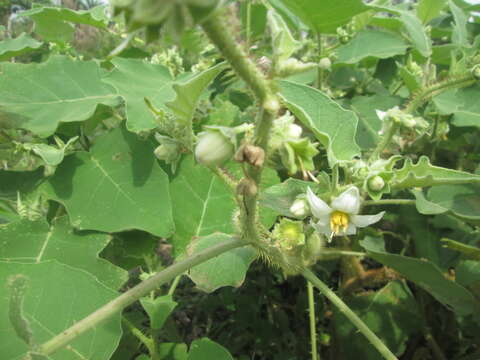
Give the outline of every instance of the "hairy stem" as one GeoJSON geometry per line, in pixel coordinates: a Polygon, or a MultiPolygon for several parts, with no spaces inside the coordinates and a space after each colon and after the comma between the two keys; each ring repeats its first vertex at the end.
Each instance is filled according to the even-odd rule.
{"type": "Polygon", "coordinates": [[[153,340],[147,336],[139,329],[125,317],[122,317],[122,321],[123,323],[134,336],[146,347],[149,352],[150,356],[153,358],[155,354],[155,349],[153,340]]]}
{"type": "Polygon", "coordinates": [[[309,309],[309,322],[310,330],[311,352],[311,360],[320,360],[317,350],[317,342],[316,327],[315,304],[314,299],[313,286],[311,282],[307,280],[308,301],[309,309]]]}
{"type": "MultiPolygon", "coordinates": [[[[244,80],[255,96],[259,104],[259,112],[255,124],[254,145],[260,148],[266,153],[269,139],[270,131],[274,119],[279,109],[279,102],[276,96],[271,89],[269,83],[263,74],[250,59],[232,35],[227,24],[225,23],[223,13],[219,11],[206,20],[202,25],[203,29],[211,41],[217,48],[229,63],[240,78],[244,80]]],[[[253,183],[248,185],[248,181],[241,184],[243,188],[238,187],[238,201],[241,212],[240,217],[242,225],[243,237],[249,241],[254,242],[258,239],[257,222],[257,196],[263,168],[263,165],[255,166],[246,164],[245,167],[246,178],[253,183]]]]}
{"type": "Polygon", "coordinates": [[[129,290],[111,301],[50,340],[39,346],[37,352],[42,355],[49,355],[62,348],[76,338],[88,330],[93,328],[110,317],[120,312],[125,308],[157,288],[161,285],[168,282],[189,269],[214,257],[238,247],[247,245],[243,240],[236,238],[208,248],[179,262],[174,264],[144,281],[129,290]]]}
{"type": "Polygon", "coordinates": [[[407,105],[405,109],[405,113],[412,113],[425,102],[432,97],[438,94],[443,91],[454,88],[458,88],[468,86],[474,84],[476,80],[471,73],[467,75],[453,79],[449,79],[442,81],[436,83],[427,87],[419,92],[413,95],[413,96],[407,105]]]}
{"type": "Polygon", "coordinates": [[[219,10],[202,23],[202,27],[209,38],[226,59],[240,78],[244,80],[253,92],[258,100],[263,103],[271,92],[268,83],[262,73],[248,57],[237,41],[233,38],[228,25],[224,22],[225,17],[223,12],[219,10]]]}
{"type": "Polygon", "coordinates": [[[345,315],[382,355],[387,360],[398,360],[397,358],[369,328],[336,294],[323,282],[313,273],[309,269],[305,269],[301,274],[309,281],[338,308],[339,311],[345,315]]]}

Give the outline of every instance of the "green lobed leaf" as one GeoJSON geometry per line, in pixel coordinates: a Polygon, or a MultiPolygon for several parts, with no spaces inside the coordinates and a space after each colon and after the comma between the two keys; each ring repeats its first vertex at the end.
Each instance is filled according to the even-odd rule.
{"type": "MultiPolygon", "coordinates": [[[[83,318],[117,296],[116,292],[104,286],[91,275],[82,270],[73,268],[53,261],[48,261],[35,264],[8,262],[0,262],[0,286],[5,289],[7,279],[20,274],[28,279],[28,284],[23,303],[23,315],[31,327],[33,343],[37,345],[49,340],[55,335],[60,333],[77,321],[83,318]]],[[[116,347],[121,337],[120,314],[115,314],[106,322],[96,326],[94,330],[86,332],[75,339],[66,347],[49,356],[50,360],[76,360],[80,359],[99,360],[109,359],[116,347]]],[[[4,360],[17,360],[22,358],[30,348],[24,341],[17,337],[8,318],[8,296],[0,296],[0,354],[4,360]]]]}
{"type": "Polygon", "coordinates": [[[39,35],[46,41],[58,41],[63,42],[72,41],[75,29],[69,23],[90,25],[99,28],[107,28],[108,19],[105,14],[106,6],[99,6],[88,10],[74,10],[64,7],[34,7],[33,9],[21,12],[18,16],[27,16],[31,18],[35,21],[35,33],[39,35]]]}
{"type": "Polygon", "coordinates": [[[163,296],[160,296],[153,299],[149,297],[140,298],[140,302],[147,313],[150,320],[150,329],[161,329],[168,317],[175,308],[177,306],[177,302],[172,299],[172,295],[167,295],[163,296]]]}
{"type": "MultiPolygon", "coordinates": [[[[349,297],[344,299],[347,304],[384,343],[392,352],[398,356],[402,355],[406,348],[406,344],[410,337],[421,329],[418,319],[420,315],[414,296],[405,282],[396,280],[389,283],[377,291],[349,297]]],[[[383,358],[364,336],[357,336],[359,330],[335,307],[333,319],[335,333],[342,345],[339,350],[346,359],[352,359],[359,358],[371,360],[382,360],[383,358]]]]}
{"type": "Polygon", "coordinates": [[[435,166],[431,164],[429,158],[422,155],[415,165],[411,159],[406,159],[402,169],[394,169],[394,176],[390,184],[392,188],[399,189],[418,187],[425,187],[444,184],[459,184],[480,183],[480,175],[473,174],[461,171],[435,166]]]}
{"type": "Polygon", "coordinates": [[[50,226],[45,220],[31,221],[24,219],[0,227],[0,238],[4,239],[0,246],[0,261],[31,263],[37,263],[49,260],[55,260],[62,264],[83,270],[95,276],[101,283],[110,288],[117,289],[127,280],[127,273],[109,262],[97,256],[110,240],[110,235],[95,233],[76,233],[73,228],[69,225],[67,217],[57,218],[50,226]]]}
{"type": "Polygon", "coordinates": [[[480,102],[477,100],[480,95],[480,85],[474,85],[467,88],[455,89],[448,90],[434,97],[433,101],[440,113],[445,115],[449,114],[453,114],[452,124],[459,127],[468,126],[473,126],[480,127],[480,102]]]}
{"type": "MultiPolygon", "coordinates": [[[[196,266],[189,270],[188,275],[200,290],[210,293],[221,287],[228,286],[238,287],[242,285],[245,279],[246,273],[250,265],[255,259],[257,255],[256,251],[250,246],[243,247],[231,250],[196,266]]],[[[232,236],[219,233],[215,233],[208,236],[195,239],[187,248],[187,254],[191,256],[208,248],[228,240],[232,236]]]]}
{"type": "Polygon", "coordinates": [[[93,115],[98,104],[113,105],[118,103],[114,89],[100,81],[100,67],[95,61],[75,61],[65,57],[51,57],[47,62],[38,64],[34,63],[28,64],[4,63],[1,70],[0,79],[0,115],[3,114],[7,119],[11,119],[15,127],[27,129],[40,136],[45,137],[52,135],[61,122],[85,121],[93,115]]]}
{"type": "Polygon", "coordinates": [[[355,156],[359,155],[360,149],[355,141],[355,136],[358,120],[357,116],[351,111],[343,109],[340,105],[315,88],[300,84],[287,81],[280,81],[280,94],[289,109],[306,127],[310,129],[327,150],[327,154],[330,165],[333,165],[339,162],[351,160],[355,156]]]}
{"type": "Polygon", "coordinates": [[[367,250],[369,256],[383,264],[397,271],[409,280],[414,282],[428,292],[440,302],[445,305],[452,307],[454,311],[461,315],[467,315],[480,311],[480,304],[469,291],[457,283],[448,279],[437,266],[428,260],[402,256],[402,255],[388,253],[379,244],[378,239],[367,237],[360,244],[367,250]]]}
{"type": "Polygon", "coordinates": [[[441,11],[445,6],[448,0],[420,0],[416,8],[416,13],[418,17],[422,22],[424,24],[428,23],[431,20],[439,15],[441,11]]]}
{"type": "Polygon", "coordinates": [[[356,96],[352,99],[351,106],[352,110],[357,114],[359,121],[356,136],[356,141],[363,150],[374,148],[380,139],[378,133],[382,127],[382,122],[378,117],[376,110],[386,111],[400,104],[401,98],[392,96],[378,95],[374,95],[372,96],[356,96]]]}
{"type": "Polygon", "coordinates": [[[13,57],[19,56],[37,49],[41,47],[42,43],[34,39],[28,35],[24,33],[13,39],[7,38],[0,42],[0,61],[4,61],[9,59],[13,57]]]}
{"type": "Polygon", "coordinates": [[[174,81],[168,69],[164,65],[150,64],[143,61],[144,60],[117,58],[111,61],[116,68],[102,78],[102,82],[112,85],[124,99],[126,107],[127,125],[128,130],[134,132],[147,131],[153,129],[157,126],[154,116],[145,103],[146,97],[156,108],[167,110],[165,103],[174,98],[175,94],[172,87],[174,81]]]}
{"type": "Polygon", "coordinates": [[[113,232],[134,229],[144,230],[158,236],[169,236],[174,228],[172,217],[170,196],[167,176],[157,163],[153,154],[154,146],[148,141],[142,141],[135,135],[120,127],[98,138],[90,152],[79,152],[66,158],[43,188],[48,198],[62,203],[66,208],[73,226],[77,228],[113,232]]]}
{"type": "Polygon", "coordinates": [[[405,54],[406,50],[408,46],[404,40],[399,36],[390,32],[375,30],[362,30],[350,41],[346,44],[341,46],[337,49],[338,63],[355,64],[362,60],[370,57],[383,59],[392,57],[398,55],[405,54]]]}
{"type": "Polygon", "coordinates": [[[429,189],[427,195],[428,201],[448,210],[465,219],[474,220],[480,220],[480,185],[476,184],[471,184],[467,185],[446,185],[436,186],[429,189]]]}
{"type": "Polygon", "coordinates": [[[319,33],[335,33],[337,28],[348,23],[354,16],[370,9],[360,0],[324,0],[320,1],[316,0],[282,0],[283,4],[296,15],[313,30],[319,33]]]}
{"type": "Polygon", "coordinates": [[[227,349],[215,342],[207,338],[203,338],[194,340],[190,346],[190,350],[188,356],[188,360],[204,360],[208,359],[223,360],[233,360],[233,358],[227,349]]]}

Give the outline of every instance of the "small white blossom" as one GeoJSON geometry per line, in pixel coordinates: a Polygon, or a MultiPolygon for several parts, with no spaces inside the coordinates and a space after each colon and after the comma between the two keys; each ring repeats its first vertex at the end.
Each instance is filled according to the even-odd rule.
{"type": "Polygon", "coordinates": [[[383,216],[385,212],[383,211],[375,215],[358,215],[360,207],[360,195],[357,187],[352,186],[337,197],[332,200],[330,206],[322,200],[316,196],[309,187],[307,191],[307,198],[313,215],[318,221],[312,225],[319,233],[328,235],[330,240],[334,236],[352,235],[356,233],[356,229],[366,227],[379,221],[383,216]]]}

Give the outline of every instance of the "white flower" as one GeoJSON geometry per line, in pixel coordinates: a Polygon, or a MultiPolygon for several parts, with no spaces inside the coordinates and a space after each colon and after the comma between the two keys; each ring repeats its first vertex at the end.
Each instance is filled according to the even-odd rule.
{"type": "Polygon", "coordinates": [[[320,233],[328,235],[330,240],[334,236],[352,235],[356,233],[356,227],[360,228],[368,226],[377,222],[382,218],[385,212],[383,211],[375,215],[358,215],[360,207],[360,195],[357,187],[352,186],[337,197],[332,200],[330,206],[322,200],[316,196],[309,187],[307,191],[307,197],[312,214],[319,221],[313,224],[314,228],[320,233]]]}

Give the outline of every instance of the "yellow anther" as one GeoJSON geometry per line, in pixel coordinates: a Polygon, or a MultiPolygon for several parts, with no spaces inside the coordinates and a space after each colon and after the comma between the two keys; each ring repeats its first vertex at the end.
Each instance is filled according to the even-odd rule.
{"type": "Polygon", "coordinates": [[[345,213],[340,211],[335,211],[331,213],[330,218],[330,226],[334,235],[340,232],[340,230],[346,231],[347,228],[349,224],[349,219],[348,214],[345,213]]]}

